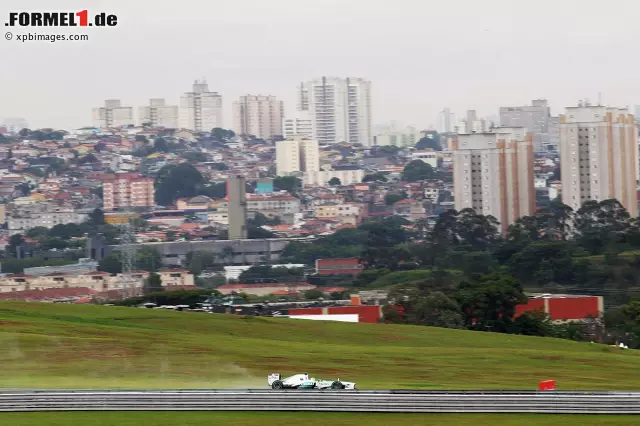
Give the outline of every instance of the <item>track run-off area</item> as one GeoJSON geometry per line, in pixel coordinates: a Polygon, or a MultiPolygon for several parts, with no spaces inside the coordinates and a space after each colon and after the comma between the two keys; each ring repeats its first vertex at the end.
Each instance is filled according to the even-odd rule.
{"type": "Polygon", "coordinates": [[[407,413],[529,413],[552,414],[640,414],[640,392],[627,392],[493,391],[330,390],[125,390],[0,390],[0,412],[66,411],[299,411],[332,412],[407,413]]]}

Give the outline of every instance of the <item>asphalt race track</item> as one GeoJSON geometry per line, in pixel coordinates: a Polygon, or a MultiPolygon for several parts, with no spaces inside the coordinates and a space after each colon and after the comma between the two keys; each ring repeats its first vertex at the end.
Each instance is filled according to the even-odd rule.
{"type": "Polygon", "coordinates": [[[640,414],[640,392],[602,392],[458,391],[413,391],[401,390],[379,391],[357,390],[153,390],[112,391],[97,390],[0,390],[0,411],[9,412],[50,411],[285,411],[352,412],[439,413],[530,413],[583,414],[640,414]]]}

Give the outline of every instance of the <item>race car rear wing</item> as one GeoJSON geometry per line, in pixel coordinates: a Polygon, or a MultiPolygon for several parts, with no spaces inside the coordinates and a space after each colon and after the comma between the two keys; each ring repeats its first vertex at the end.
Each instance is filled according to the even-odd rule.
{"type": "Polygon", "coordinates": [[[281,375],[278,373],[273,373],[268,375],[268,385],[270,386],[272,385],[274,381],[279,380],[281,379],[281,375]]]}

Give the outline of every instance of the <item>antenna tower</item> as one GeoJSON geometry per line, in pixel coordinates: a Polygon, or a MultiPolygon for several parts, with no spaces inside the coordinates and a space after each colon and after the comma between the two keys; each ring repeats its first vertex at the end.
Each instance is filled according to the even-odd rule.
{"type": "Polygon", "coordinates": [[[132,274],[135,269],[136,253],[136,248],[135,225],[134,225],[130,209],[125,209],[124,212],[127,216],[126,221],[122,224],[121,243],[121,252],[122,272],[119,279],[121,286],[123,299],[136,296],[136,287],[137,281],[132,274]]]}

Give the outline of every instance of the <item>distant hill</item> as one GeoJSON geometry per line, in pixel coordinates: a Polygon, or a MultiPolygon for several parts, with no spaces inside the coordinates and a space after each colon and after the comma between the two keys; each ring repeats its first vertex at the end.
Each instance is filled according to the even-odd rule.
{"type": "Polygon", "coordinates": [[[639,389],[640,377],[628,372],[640,370],[640,357],[637,351],[624,351],[603,345],[562,340],[412,326],[380,324],[358,324],[251,317],[105,306],[89,306],[37,303],[0,302],[0,358],[3,368],[0,387],[53,388],[265,388],[267,373],[279,372],[285,375],[304,372],[323,378],[339,378],[357,382],[359,388],[460,389],[535,389],[539,380],[556,379],[559,389],[639,389]]]}

